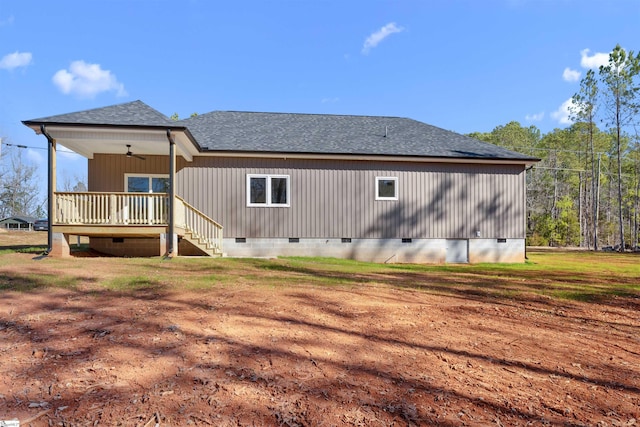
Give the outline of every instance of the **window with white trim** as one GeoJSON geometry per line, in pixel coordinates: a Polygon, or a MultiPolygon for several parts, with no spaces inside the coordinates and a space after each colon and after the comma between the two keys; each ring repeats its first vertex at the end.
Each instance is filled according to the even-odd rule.
{"type": "Polygon", "coordinates": [[[376,200],[398,200],[398,177],[376,177],[375,181],[376,195],[376,200]]]}
{"type": "Polygon", "coordinates": [[[169,193],[169,175],[163,174],[143,174],[125,173],[124,191],[127,192],[156,193],[169,193]]]}
{"type": "Polygon", "coordinates": [[[290,175],[247,174],[247,206],[252,207],[290,207],[290,175]]]}

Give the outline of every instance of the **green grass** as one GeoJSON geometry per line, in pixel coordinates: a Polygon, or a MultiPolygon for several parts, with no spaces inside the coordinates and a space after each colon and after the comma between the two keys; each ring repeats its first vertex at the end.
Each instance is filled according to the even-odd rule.
{"type": "Polygon", "coordinates": [[[161,289],[164,287],[160,281],[147,276],[141,276],[120,276],[103,282],[103,286],[107,289],[119,291],[146,290],[154,290],[161,289]]]}
{"type": "Polygon", "coordinates": [[[82,283],[93,279],[80,277],[66,274],[37,274],[31,273],[15,275],[0,272],[0,292],[9,290],[14,291],[25,292],[48,288],[71,289],[76,289],[82,283]]]}
{"type": "Polygon", "coordinates": [[[586,251],[550,251],[546,252],[530,252],[527,263],[507,264],[438,265],[399,264],[389,265],[365,263],[348,260],[337,260],[325,258],[287,258],[279,260],[281,264],[269,267],[284,271],[288,269],[322,277],[339,275],[348,282],[347,275],[357,275],[350,278],[351,284],[373,282],[380,282],[387,285],[445,294],[463,294],[496,298],[520,298],[532,294],[557,299],[598,302],[618,297],[640,298],[640,254],[595,253],[586,251]]]}
{"type": "Polygon", "coordinates": [[[39,255],[44,253],[47,248],[47,245],[38,245],[34,246],[20,246],[0,249],[0,255],[8,254],[13,253],[18,253],[37,254],[39,255]]]}
{"type": "MultiPolygon", "coordinates": [[[[10,273],[5,271],[6,257],[0,255],[0,291],[14,290],[27,291],[43,288],[75,288],[81,286],[120,292],[202,290],[242,285],[269,288],[307,286],[334,287],[372,287],[379,286],[470,298],[507,299],[527,299],[537,297],[588,302],[612,301],[618,298],[630,298],[634,301],[640,297],[640,254],[599,253],[572,251],[549,251],[545,252],[529,252],[529,261],[521,264],[431,265],[403,264],[379,264],[340,259],[291,257],[271,260],[261,259],[233,259],[181,258],[166,260],[159,258],[78,258],[63,259],[47,258],[36,261],[36,257],[19,258],[24,265],[10,273]],[[93,274],[94,270],[108,275],[93,274]]],[[[10,252],[31,253],[21,248],[10,252]]],[[[11,263],[18,262],[13,257],[11,263]]]]}

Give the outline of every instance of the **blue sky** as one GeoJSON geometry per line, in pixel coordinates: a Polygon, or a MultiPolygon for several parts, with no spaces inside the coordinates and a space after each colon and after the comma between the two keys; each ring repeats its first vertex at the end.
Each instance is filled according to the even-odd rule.
{"type": "MultiPolygon", "coordinates": [[[[597,67],[618,42],[625,50],[640,50],[640,0],[279,0],[241,1],[187,0],[84,0],[80,1],[0,0],[0,135],[8,143],[44,148],[46,140],[21,124],[23,120],[105,106],[139,99],[168,116],[176,112],[181,116],[218,110],[405,116],[460,133],[489,130],[515,120],[524,125],[535,125],[543,132],[568,126],[565,103],[578,90],[579,81],[589,67],[597,67]]],[[[86,175],[86,160],[67,154],[59,159],[61,174],[86,175]]],[[[25,159],[41,167],[43,180],[46,174],[46,150],[26,149],[25,159]]]]}

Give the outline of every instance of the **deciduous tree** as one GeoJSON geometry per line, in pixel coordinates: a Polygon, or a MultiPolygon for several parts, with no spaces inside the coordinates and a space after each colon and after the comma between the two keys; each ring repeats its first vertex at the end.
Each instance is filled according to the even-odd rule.
{"type": "Polygon", "coordinates": [[[36,214],[40,205],[35,166],[25,164],[23,160],[21,151],[16,151],[7,156],[3,154],[2,164],[2,168],[5,172],[0,183],[0,218],[17,215],[26,215],[28,216],[36,214]]]}

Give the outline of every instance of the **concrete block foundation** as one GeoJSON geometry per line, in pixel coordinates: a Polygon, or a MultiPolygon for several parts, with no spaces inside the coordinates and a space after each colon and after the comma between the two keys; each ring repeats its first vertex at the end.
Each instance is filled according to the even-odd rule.
{"type": "MultiPolygon", "coordinates": [[[[343,258],[369,262],[386,263],[413,263],[442,264],[447,261],[448,239],[291,239],[274,238],[270,239],[244,239],[226,238],[223,242],[224,252],[231,257],[266,257],[289,256],[311,256],[343,258]]],[[[525,250],[525,239],[479,239],[468,239],[468,263],[498,262],[511,263],[524,262],[525,250]]]]}
{"type": "MultiPolygon", "coordinates": [[[[452,259],[450,251],[455,247],[455,251],[460,251],[460,243],[467,254],[461,258],[457,257],[455,262],[483,263],[521,263],[525,261],[525,239],[491,239],[485,238],[463,239],[316,239],[250,238],[242,239],[224,238],[223,245],[225,255],[232,257],[271,257],[286,256],[333,257],[380,263],[410,263],[443,264],[452,259]]],[[[91,248],[103,253],[115,256],[144,257],[166,255],[168,250],[166,234],[158,238],[90,238],[91,248]]],[[[174,241],[174,255],[204,255],[200,250],[183,239],[174,241]]],[[[53,256],[69,256],[69,239],[58,232],[58,237],[54,238],[54,247],[53,256]]]]}

